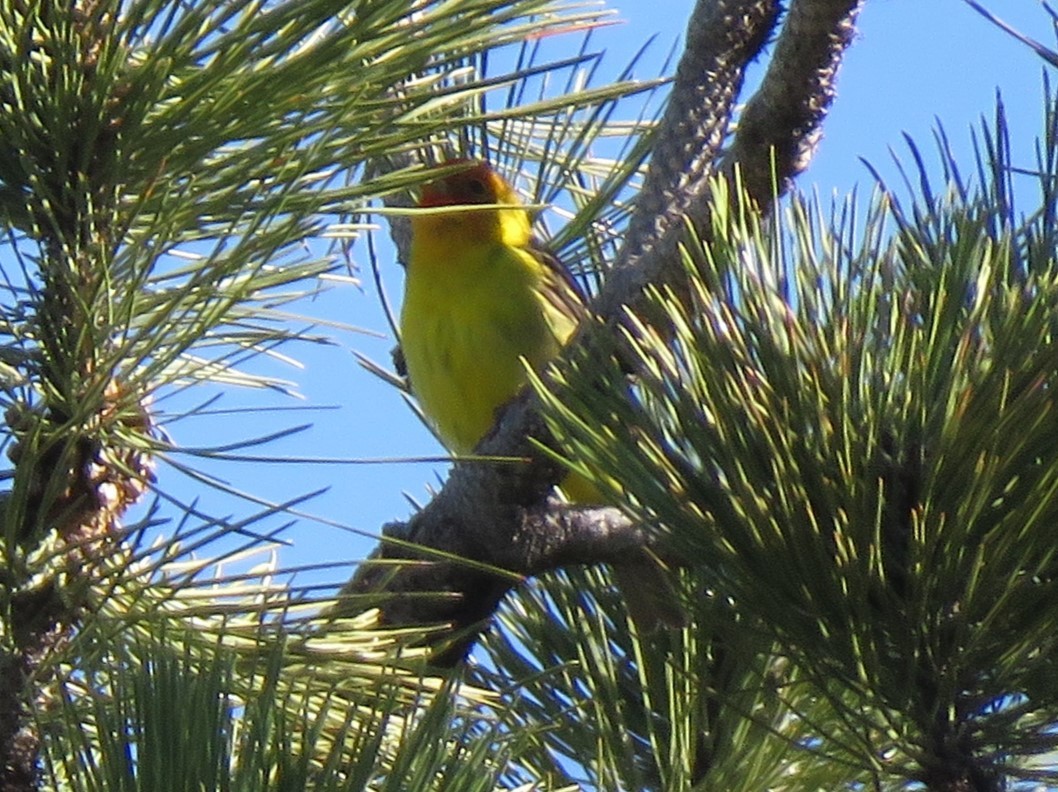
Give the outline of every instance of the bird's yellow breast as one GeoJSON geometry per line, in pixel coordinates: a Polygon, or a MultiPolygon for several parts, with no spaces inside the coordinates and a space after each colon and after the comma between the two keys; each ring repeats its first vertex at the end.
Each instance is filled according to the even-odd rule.
{"type": "Polygon", "coordinates": [[[494,423],[496,410],[516,395],[526,381],[525,363],[537,369],[557,354],[574,329],[574,320],[558,312],[544,297],[540,288],[547,276],[546,268],[531,251],[499,242],[464,243],[447,250],[426,235],[418,235],[409,259],[405,297],[401,317],[402,345],[413,393],[445,444],[455,453],[469,453],[494,423]]]}

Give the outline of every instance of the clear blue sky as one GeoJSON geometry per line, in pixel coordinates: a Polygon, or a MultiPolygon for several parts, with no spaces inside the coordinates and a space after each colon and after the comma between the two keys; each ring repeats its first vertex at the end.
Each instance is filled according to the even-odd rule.
{"type": "MultiPolygon", "coordinates": [[[[798,184],[803,191],[816,190],[822,195],[843,194],[858,184],[865,197],[872,180],[859,158],[864,157],[889,175],[895,174],[890,151],[906,153],[901,134],[908,132],[930,153],[936,118],[941,120],[967,169],[972,165],[969,130],[984,115],[992,115],[997,87],[1002,91],[1013,129],[1015,155],[1021,165],[1032,166],[1032,139],[1041,127],[1042,62],[957,0],[867,0],[858,36],[848,54],[839,80],[839,95],[828,120],[818,157],[798,184]]],[[[307,365],[304,370],[278,368],[279,373],[297,382],[306,400],[289,404],[333,406],[335,410],[297,414],[272,413],[248,421],[240,415],[194,419],[171,426],[170,432],[188,446],[221,443],[307,421],[316,423],[311,430],[255,452],[345,459],[437,456],[443,452],[394,390],[361,371],[354,360],[354,350],[387,364],[392,341],[369,282],[362,291],[342,286],[305,308],[307,314],[348,322],[388,336],[383,339],[340,333],[337,347],[295,351],[307,365]]],[[[304,511],[370,534],[389,521],[406,518],[411,510],[404,492],[424,502],[428,485],[436,485],[446,466],[440,463],[397,463],[372,465],[224,463],[209,470],[250,492],[277,502],[325,486],[330,491],[303,506],[304,511]]],[[[649,35],[658,37],[638,76],[652,77],[673,41],[682,34],[693,0],[611,1],[627,22],[598,32],[594,43],[605,50],[613,71],[623,66],[649,35]]],[[[376,543],[343,529],[304,519],[284,534],[295,546],[281,550],[282,565],[361,559],[376,543]]],[[[1048,19],[1034,0],[991,0],[990,4],[1016,26],[1050,45],[1048,19]]],[[[159,485],[188,497],[200,495],[202,508],[221,514],[247,515],[251,508],[183,480],[162,467],[159,485]]],[[[384,272],[389,296],[398,304],[402,288],[402,270],[387,260],[384,272]]],[[[258,402],[252,395],[235,392],[222,403],[230,408],[258,402]]],[[[336,572],[311,579],[338,581],[346,574],[336,572]]],[[[570,50],[580,42],[570,36],[570,50]]]]}

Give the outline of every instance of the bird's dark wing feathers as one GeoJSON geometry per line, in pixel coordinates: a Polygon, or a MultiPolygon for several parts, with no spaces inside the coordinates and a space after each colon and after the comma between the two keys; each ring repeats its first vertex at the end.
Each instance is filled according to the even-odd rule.
{"type": "Polygon", "coordinates": [[[549,250],[544,244],[534,237],[530,240],[529,249],[547,268],[554,277],[547,278],[543,290],[544,297],[565,315],[573,317],[579,324],[588,314],[587,299],[582,289],[569,271],[554,253],[549,250]]]}

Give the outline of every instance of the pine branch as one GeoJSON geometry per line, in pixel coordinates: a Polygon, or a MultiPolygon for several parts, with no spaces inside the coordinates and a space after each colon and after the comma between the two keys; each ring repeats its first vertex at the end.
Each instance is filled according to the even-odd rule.
{"type": "MultiPolygon", "coordinates": [[[[494,430],[476,449],[479,455],[523,460],[527,463],[506,465],[458,462],[438,496],[406,523],[388,525],[373,560],[345,586],[344,595],[386,591],[420,595],[411,600],[404,596],[381,604],[385,621],[396,624],[442,621],[450,623],[458,636],[436,660],[451,663],[463,656],[505,592],[522,576],[573,563],[617,561],[629,552],[629,536],[647,542],[647,536],[626,520],[609,521],[608,530],[621,541],[600,540],[591,519],[567,519],[565,532],[556,535],[546,499],[562,470],[526,438],[535,437],[546,445],[547,437],[532,394],[524,394],[502,413],[494,430]],[[456,563],[420,564],[424,557],[457,557],[503,569],[493,571],[456,563]],[[423,606],[429,592],[452,594],[423,606]],[[384,579],[377,572],[382,561],[390,565],[384,579]]],[[[615,325],[628,307],[642,305],[645,285],[676,281],[679,268],[678,245],[683,237],[682,215],[698,226],[709,218],[709,180],[715,173],[719,148],[727,130],[746,68],[759,53],[779,15],[778,3],[759,0],[700,0],[690,20],[687,45],[650,164],[648,180],[637,202],[624,250],[594,305],[598,318],[615,325]]],[[[774,140],[793,141],[779,152],[788,158],[774,166],[779,178],[767,182],[785,189],[790,178],[802,171],[833,93],[833,74],[850,35],[858,4],[802,0],[794,5],[776,48],[785,60],[774,63],[767,91],[779,91],[785,64],[798,64],[787,87],[797,108],[813,108],[809,123],[785,112],[785,106],[764,98],[756,100],[753,124],[773,131],[771,135],[747,135],[727,165],[757,169],[772,161],[771,146],[774,140]],[[819,75],[815,80],[802,78],[805,71],[819,75]],[[831,35],[808,35],[825,28],[831,35]]],[[[762,206],[771,202],[760,193],[754,196],[762,206]]]]}
{"type": "Polygon", "coordinates": [[[739,168],[746,193],[761,207],[770,203],[776,182],[784,192],[788,182],[806,169],[820,140],[822,123],[836,94],[836,78],[843,53],[851,42],[862,0],[809,0],[793,3],[761,86],[741,114],[732,146],[724,158],[727,169],[739,168]]]}
{"type": "MultiPolygon", "coordinates": [[[[777,0],[699,0],[688,25],[686,48],[680,62],[643,185],[616,271],[632,270],[645,251],[658,244],[692,212],[696,196],[704,191],[710,177],[714,175],[721,148],[729,133],[734,105],[742,89],[747,65],[761,53],[778,20],[782,8],[777,0]]],[[[628,287],[610,286],[611,301],[634,296],[628,287]]],[[[604,296],[600,311],[608,313],[604,296]]]]}
{"type": "MultiPolygon", "coordinates": [[[[113,220],[117,193],[110,176],[117,155],[116,134],[124,104],[115,80],[101,54],[112,38],[116,16],[114,3],[83,0],[60,12],[58,6],[9,10],[0,24],[42,31],[30,47],[46,66],[40,71],[22,70],[24,99],[45,105],[60,83],[65,91],[65,140],[77,141],[82,159],[71,157],[67,142],[53,152],[46,144],[20,155],[33,163],[36,194],[26,202],[28,218],[38,237],[40,285],[32,293],[39,353],[40,400],[9,409],[5,417],[16,440],[9,452],[15,467],[13,490],[3,502],[6,560],[4,587],[13,632],[0,660],[0,788],[37,789],[40,739],[32,720],[31,679],[48,676],[44,658],[69,635],[79,605],[76,594],[61,594],[53,579],[34,584],[16,547],[28,554],[56,536],[58,566],[82,585],[97,562],[118,539],[121,515],[144,491],[151,474],[149,460],[114,440],[122,430],[149,433],[150,419],[106,359],[111,350],[99,318],[107,287],[105,278],[119,232],[113,220]]],[[[14,76],[14,65],[0,58],[0,70],[14,76]]],[[[115,47],[117,61],[127,58],[124,48],[115,47]]]]}

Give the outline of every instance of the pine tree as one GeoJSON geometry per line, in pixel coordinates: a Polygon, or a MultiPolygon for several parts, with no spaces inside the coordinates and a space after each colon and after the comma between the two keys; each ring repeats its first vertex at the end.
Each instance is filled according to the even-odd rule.
{"type": "MultiPolygon", "coordinates": [[[[480,72],[485,52],[530,38],[596,27],[601,13],[541,1],[399,2],[212,0],[16,0],[0,4],[0,212],[4,224],[3,383],[9,485],[3,495],[2,643],[0,657],[0,789],[92,789],[439,788],[492,788],[519,740],[501,739],[482,709],[490,694],[443,679],[423,666],[425,629],[382,628],[372,608],[346,618],[324,614],[327,597],[279,583],[272,517],[295,518],[300,500],[275,504],[254,493],[252,513],[226,519],[175,497],[155,471],[159,462],[197,478],[203,488],[225,486],[196,466],[196,450],[182,447],[168,430],[185,416],[167,410],[174,394],[203,393],[189,413],[206,413],[216,392],[242,388],[283,394],[291,386],[260,366],[261,359],[330,340],[296,311],[342,273],[341,246],[353,244],[371,203],[420,180],[407,155],[487,121],[478,99],[492,85],[517,85],[535,73],[566,73],[591,59],[519,67],[499,78],[480,72]]],[[[511,121],[582,112],[588,118],[650,84],[622,82],[511,108],[511,121]]],[[[242,443],[246,449],[284,436],[283,426],[242,443]]]]}
{"type": "MultiPolygon", "coordinates": [[[[1053,536],[1055,339],[1058,100],[1050,91],[1033,195],[1020,185],[1001,109],[984,130],[972,180],[941,147],[945,184],[931,183],[918,148],[911,195],[881,185],[864,218],[852,202],[827,210],[788,191],[810,160],[860,4],[851,0],[699,0],[664,114],[625,123],[659,82],[584,83],[597,58],[542,59],[536,42],[597,27],[603,12],[539,0],[201,0],[13,0],[0,6],[0,217],[6,231],[0,355],[7,458],[0,586],[0,789],[744,790],[869,789],[993,790],[1058,784],[1053,536]],[[222,488],[167,431],[183,417],[165,408],[173,393],[201,393],[199,413],[219,390],[286,394],[292,387],[260,362],[331,340],[304,306],[342,274],[345,249],[370,247],[372,214],[387,218],[398,251],[406,245],[406,208],[425,165],[458,152],[488,157],[543,205],[559,200],[572,218],[550,241],[596,293],[593,321],[563,359],[509,408],[479,451],[505,464],[459,463],[434,499],[406,523],[395,525],[340,595],[285,584],[271,520],[297,521],[303,499],[278,504],[251,492],[252,513],[223,519],[170,494],[160,461],[222,488]],[[688,613],[688,627],[639,636],[613,592],[605,563],[647,548],[667,564],[688,613]],[[567,463],[598,482],[613,506],[573,509],[548,494],[567,463]],[[766,54],[769,64],[752,97],[741,97],[747,65],[766,54]],[[512,70],[497,74],[489,53],[516,51],[512,70]],[[484,99],[502,88],[508,106],[496,111],[484,99]]],[[[289,430],[272,423],[235,452],[282,439],[289,430]]],[[[400,375],[364,362],[399,389],[400,375]]],[[[1052,65],[1058,55],[1025,38],[1052,65]]]]}

